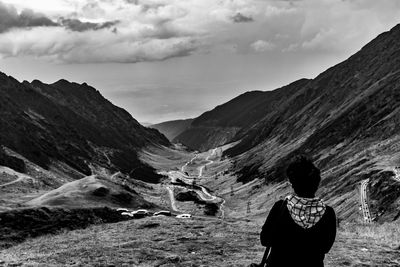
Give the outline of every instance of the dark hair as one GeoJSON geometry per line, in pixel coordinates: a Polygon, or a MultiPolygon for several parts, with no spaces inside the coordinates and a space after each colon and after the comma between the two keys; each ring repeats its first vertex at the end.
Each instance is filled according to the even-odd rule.
{"type": "Polygon", "coordinates": [[[296,194],[301,197],[305,197],[310,198],[314,197],[317,190],[319,186],[321,179],[320,175],[320,171],[313,163],[309,158],[304,155],[298,155],[293,157],[288,166],[286,170],[286,174],[296,194]]]}

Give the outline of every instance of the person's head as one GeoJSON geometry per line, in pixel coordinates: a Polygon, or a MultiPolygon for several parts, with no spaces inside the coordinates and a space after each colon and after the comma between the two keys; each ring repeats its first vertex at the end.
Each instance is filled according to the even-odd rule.
{"type": "Polygon", "coordinates": [[[315,197],[315,194],[319,186],[321,179],[320,175],[320,171],[313,163],[309,158],[303,155],[298,155],[293,157],[288,166],[286,170],[286,174],[293,188],[295,193],[300,197],[311,198],[315,197]]]}

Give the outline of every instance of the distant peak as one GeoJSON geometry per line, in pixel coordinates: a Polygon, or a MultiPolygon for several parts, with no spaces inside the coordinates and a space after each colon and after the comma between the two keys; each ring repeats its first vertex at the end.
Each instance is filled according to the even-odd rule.
{"type": "Polygon", "coordinates": [[[44,83],[39,80],[35,79],[30,83],[34,85],[37,84],[42,84],[44,83]]]}
{"type": "Polygon", "coordinates": [[[56,82],[52,84],[70,84],[70,82],[64,79],[61,79],[56,82]]]}

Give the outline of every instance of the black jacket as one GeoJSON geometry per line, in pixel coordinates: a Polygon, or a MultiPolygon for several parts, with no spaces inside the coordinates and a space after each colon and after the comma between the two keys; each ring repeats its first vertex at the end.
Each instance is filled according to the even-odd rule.
{"type": "Polygon", "coordinates": [[[334,210],[328,205],[322,218],[311,228],[305,229],[300,226],[293,221],[286,206],[286,201],[280,200],[274,204],[267,218],[260,235],[261,245],[272,248],[268,260],[268,267],[290,267],[294,266],[319,267],[324,267],[323,261],[326,253],[330,250],[334,242],[336,234],[336,218],[334,210]]]}

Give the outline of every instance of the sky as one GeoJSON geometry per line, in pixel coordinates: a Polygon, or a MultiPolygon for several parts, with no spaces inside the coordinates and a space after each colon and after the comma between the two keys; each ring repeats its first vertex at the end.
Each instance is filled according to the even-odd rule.
{"type": "Polygon", "coordinates": [[[86,82],[100,91],[107,99],[130,112],[134,118],[143,123],[156,123],[169,120],[195,117],[247,91],[256,90],[273,90],[301,78],[313,78],[328,68],[346,59],[379,34],[390,29],[400,22],[400,1],[395,0],[164,0],[0,0],[0,70],[20,80],[39,80],[50,83],[63,79],[80,83],[86,82]]]}

